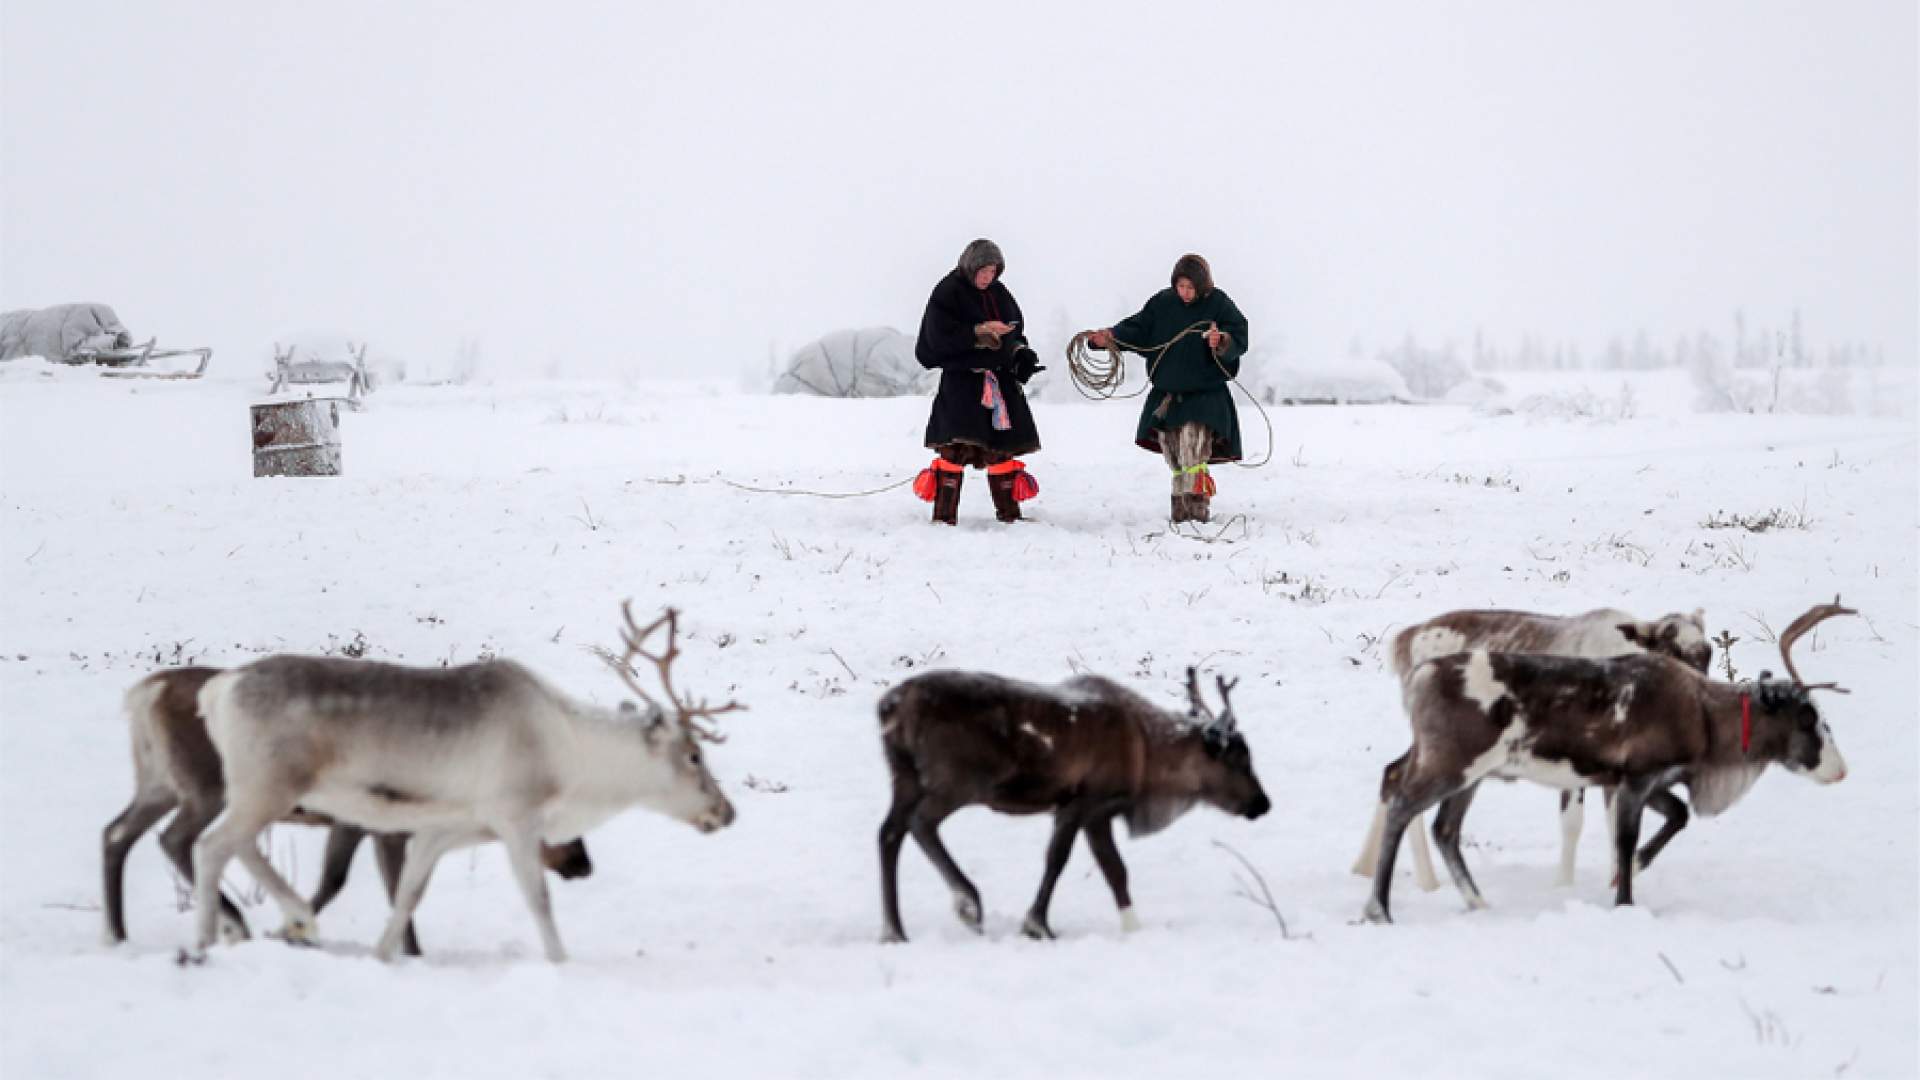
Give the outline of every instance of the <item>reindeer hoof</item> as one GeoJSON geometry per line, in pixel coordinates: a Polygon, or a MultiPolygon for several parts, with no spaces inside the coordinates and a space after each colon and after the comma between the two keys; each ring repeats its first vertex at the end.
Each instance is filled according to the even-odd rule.
{"type": "Polygon", "coordinates": [[[244,923],[222,914],[219,921],[218,932],[220,941],[224,944],[233,945],[250,940],[250,932],[244,923]]]}
{"type": "Polygon", "coordinates": [[[207,957],[204,949],[198,949],[190,950],[183,948],[177,951],[175,959],[176,965],[182,967],[205,965],[207,957]]]}
{"type": "Polygon", "coordinates": [[[890,929],[885,929],[882,933],[879,940],[882,945],[906,944],[907,939],[904,933],[890,929]]]}
{"type": "Polygon", "coordinates": [[[299,946],[316,946],[318,942],[317,925],[312,921],[296,919],[287,921],[279,931],[275,932],[272,936],[290,945],[299,946]]]}
{"type": "Polygon", "coordinates": [[[1142,930],[1142,923],[1131,907],[1120,910],[1122,933],[1134,933],[1142,930]]]}
{"type": "Polygon", "coordinates": [[[953,901],[954,911],[963,924],[976,933],[982,932],[982,915],[980,903],[976,898],[961,894],[955,894],[953,901]]]}
{"type": "Polygon", "coordinates": [[[1480,911],[1489,909],[1489,905],[1482,897],[1476,896],[1467,898],[1467,907],[1469,911],[1480,911]]]}
{"type": "Polygon", "coordinates": [[[1378,925],[1391,925],[1392,920],[1386,908],[1377,901],[1370,901],[1364,910],[1363,917],[1366,922],[1378,925]]]}
{"type": "Polygon", "coordinates": [[[1055,938],[1053,931],[1045,923],[1030,914],[1023,923],[1022,933],[1029,938],[1036,940],[1051,940],[1055,938]]]}

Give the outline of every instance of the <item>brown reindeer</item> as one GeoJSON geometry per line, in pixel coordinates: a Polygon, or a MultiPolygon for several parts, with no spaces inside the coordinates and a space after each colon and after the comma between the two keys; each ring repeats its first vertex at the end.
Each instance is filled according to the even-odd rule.
{"type": "MultiPolygon", "coordinates": [[[[222,765],[197,706],[199,690],[221,670],[213,667],[184,667],[159,671],[140,680],[126,696],[135,770],[135,791],[127,807],[103,831],[104,905],[107,943],[117,944],[126,940],[123,906],[123,867],[130,849],[147,830],[171,812],[175,815],[161,834],[160,845],[189,887],[193,884],[192,846],[225,806],[225,782],[222,765]]],[[[297,808],[285,821],[329,827],[321,884],[310,902],[316,913],[332,901],[344,886],[355,851],[369,832],[297,808]]],[[[564,878],[586,877],[593,870],[583,841],[543,849],[543,864],[564,878]]],[[[395,889],[407,838],[405,833],[373,833],[378,866],[391,900],[395,889]]],[[[229,941],[245,940],[251,935],[237,905],[223,892],[219,894],[222,937],[229,941]]],[[[421,954],[410,920],[403,947],[409,956],[421,954]]]]}
{"type": "Polygon", "coordinates": [[[1777,763],[1824,784],[1845,779],[1845,764],[1810,692],[1837,686],[1804,683],[1793,664],[1790,649],[1803,634],[1825,618],[1854,613],[1836,603],[1813,608],[1789,625],[1778,643],[1790,679],[1723,683],[1663,655],[1643,654],[1600,660],[1474,650],[1430,661],[1414,671],[1405,691],[1414,744],[1398,769],[1389,769],[1381,788],[1388,812],[1366,918],[1386,923],[1393,866],[1403,832],[1417,815],[1437,803],[1434,836],[1457,886],[1471,909],[1486,906],[1459,852],[1462,821],[1482,778],[1525,779],[1567,790],[1599,785],[1618,789],[1613,809],[1617,863],[1616,903],[1630,905],[1641,813],[1650,795],[1685,777],[1697,811],[1710,817],[1737,802],[1769,764],[1777,763]]]}
{"type": "Polygon", "coordinates": [[[1086,675],[1049,688],[979,673],[935,672],[909,679],[883,696],[878,706],[883,748],[892,778],[893,802],[879,834],[885,941],[905,941],[898,905],[897,866],[901,844],[910,832],[948,884],[961,922],[978,933],[982,918],[981,896],[947,851],[938,834],[939,823],[960,808],[979,804],[1007,814],[1052,813],[1055,823],[1040,888],[1025,918],[1023,932],[1033,938],[1053,938],[1047,914],[1053,890],[1078,834],[1083,833],[1114,895],[1125,929],[1136,929],[1125,868],[1112,837],[1112,820],[1124,816],[1132,836],[1159,832],[1198,801],[1253,820],[1270,810],[1227,696],[1234,683],[1218,680],[1223,710],[1217,716],[1204,704],[1195,670],[1188,668],[1189,712],[1184,715],[1162,709],[1111,680],[1086,675]]]}
{"type": "MultiPolygon", "coordinates": [[[[1576,657],[1604,658],[1644,652],[1667,655],[1705,673],[1711,661],[1712,647],[1705,635],[1703,611],[1670,614],[1648,622],[1616,609],[1598,609],[1569,617],[1499,609],[1451,611],[1402,630],[1391,640],[1391,664],[1404,692],[1412,671],[1429,659],[1475,649],[1507,653],[1534,653],[1576,657]]],[[[1583,791],[1560,793],[1561,861],[1558,884],[1574,884],[1575,858],[1584,818],[1583,791]]],[[[1638,869],[1644,870],[1689,820],[1686,804],[1664,789],[1651,795],[1648,803],[1664,817],[1665,825],[1638,855],[1638,869]]],[[[1355,861],[1353,873],[1370,876],[1378,859],[1378,847],[1385,822],[1385,802],[1379,803],[1362,851],[1355,861]]],[[[1408,836],[1413,850],[1416,883],[1429,892],[1438,887],[1423,831],[1416,825],[1408,836]]],[[[1400,769],[1402,762],[1394,762],[1388,771],[1400,769]]]]}

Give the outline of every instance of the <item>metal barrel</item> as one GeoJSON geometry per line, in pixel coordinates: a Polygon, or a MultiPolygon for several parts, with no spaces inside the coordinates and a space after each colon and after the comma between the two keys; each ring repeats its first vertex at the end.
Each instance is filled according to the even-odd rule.
{"type": "Polygon", "coordinates": [[[338,400],[334,399],[303,399],[252,404],[253,476],[339,476],[341,471],[341,453],[338,400]]]}

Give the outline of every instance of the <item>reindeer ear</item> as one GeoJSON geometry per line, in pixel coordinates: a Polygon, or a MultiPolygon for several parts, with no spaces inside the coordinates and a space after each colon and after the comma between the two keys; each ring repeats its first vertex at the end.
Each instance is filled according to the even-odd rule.
{"type": "Polygon", "coordinates": [[[1695,627],[1704,633],[1704,608],[1696,608],[1688,617],[1695,627]]]}
{"type": "Polygon", "coordinates": [[[1644,648],[1649,644],[1639,624],[1633,623],[1619,623],[1616,627],[1619,633],[1629,642],[1644,648]]]}

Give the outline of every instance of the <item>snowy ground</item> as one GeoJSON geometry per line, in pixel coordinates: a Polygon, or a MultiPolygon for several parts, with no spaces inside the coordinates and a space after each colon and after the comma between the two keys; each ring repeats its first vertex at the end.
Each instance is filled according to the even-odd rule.
{"type": "MultiPolygon", "coordinates": [[[[749,494],[718,481],[847,491],[878,486],[920,468],[924,402],[769,398],[686,384],[526,384],[384,390],[343,424],[347,476],[326,482],[250,479],[245,406],[252,383],[133,384],[19,369],[0,376],[0,840],[6,855],[0,907],[0,1070],[7,1076],[297,1076],[890,1075],[1905,1076],[1916,1072],[1916,440],[1912,421],[1691,415],[1683,379],[1640,377],[1630,420],[1401,407],[1280,409],[1273,465],[1220,473],[1221,543],[1167,536],[1165,467],[1130,446],[1132,405],[1040,404],[1042,495],[1016,529],[993,523],[983,482],[969,481],[960,529],[933,529],[907,491],[839,501],[749,494]],[[385,909],[367,856],[310,951],[260,940],[178,968],[190,922],[157,846],[144,840],[128,866],[130,944],[100,945],[98,834],[128,795],[130,768],[118,695],[155,664],[363,646],[370,657],[425,664],[510,654],[581,694],[611,701],[620,688],[581,646],[610,641],[621,597],[686,610],[686,684],[750,704],[711,755],[742,816],[714,837],[635,812],[589,836],[598,872],[555,894],[573,964],[548,967],[497,850],[443,863],[420,914],[428,960],[384,967],[367,955],[385,909]],[[1367,883],[1349,874],[1382,764],[1404,748],[1404,725],[1378,643],[1393,627],[1454,607],[1693,609],[1736,636],[1737,669],[1779,668],[1767,631],[1838,591],[1868,618],[1828,623],[1801,668],[1855,690],[1823,701],[1851,772],[1824,790],[1775,770],[1726,818],[1696,822],[1640,884],[1640,908],[1612,910],[1598,814],[1592,814],[1577,887],[1556,890],[1554,795],[1518,785],[1483,792],[1468,822],[1471,860],[1494,909],[1469,915],[1453,890],[1396,889],[1397,927],[1355,926],[1367,883]],[[1046,823],[971,811],[948,825],[949,843],[988,900],[984,941],[956,924],[935,873],[910,845],[902,860],[909,946],[881,947],[873,840],[887,797],[871,706],[885,687],[929,666],[979,668],[1046,681],[1098,670],[1172,703],[1184,665],[1242,677],[1235,700],[1276,812],[1253,824],[1203,811],[1125,850],[1145,930],[1125,937],[1089,857],[1077,851],[1054,904],[1055,943],[1026,942],[1016,930],[1040,870],[1046,823]],[[1234,845],[1266,875],[1294,938],[1234,891],[1234,862],[1213,841],[1234,845]],[[1811,524],[1757,534],[1702,523],[1780,508],[1811,524]]],[[[318,834],[282,827],[272,854],[310,887],[318,864],[318,834]]]]}

